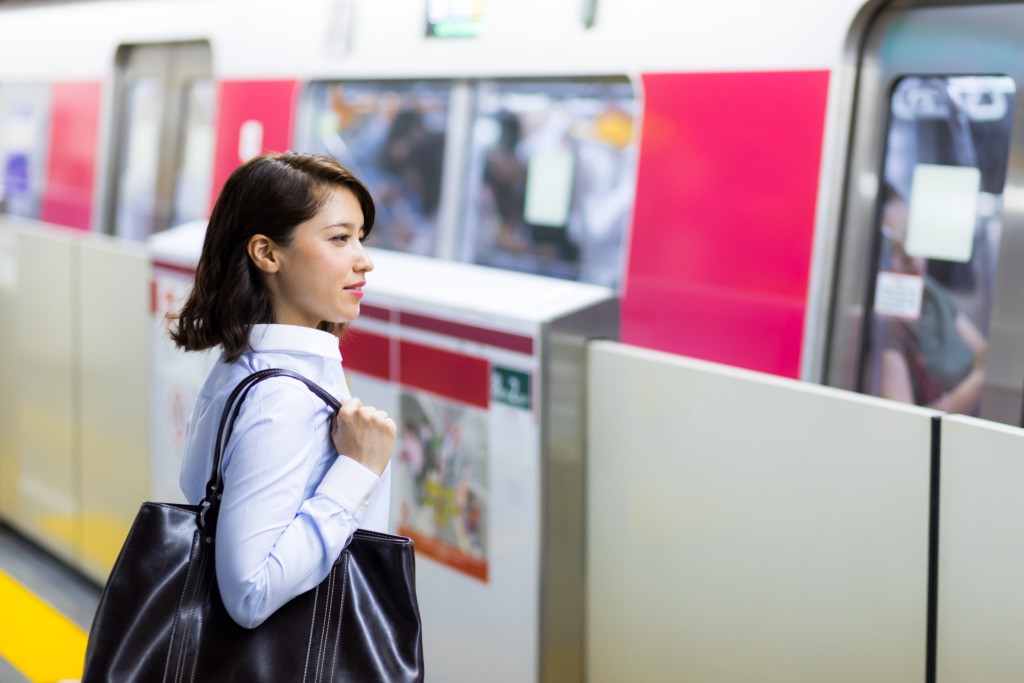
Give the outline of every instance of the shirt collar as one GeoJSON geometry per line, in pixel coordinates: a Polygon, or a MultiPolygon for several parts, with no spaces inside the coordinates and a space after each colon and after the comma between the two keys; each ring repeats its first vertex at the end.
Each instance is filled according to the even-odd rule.
{"type": "Polygon", "coordinates": [[[249,343],[252,349],[258,352],[279,351],[317,355],[334,360],[341,360],[338,338],[333,334],[313,328],[292,325],[272,324],[256,324],[251,327],[249,343]]]}

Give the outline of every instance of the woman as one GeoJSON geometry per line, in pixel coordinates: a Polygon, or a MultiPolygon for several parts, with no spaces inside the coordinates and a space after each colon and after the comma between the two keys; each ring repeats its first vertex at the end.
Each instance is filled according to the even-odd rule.
{"type": "Polygon", "coordinates": [[[284,376],[256,384],[243,403],[223,456],[224,493],[217,522],[216,575],[226,612],[240,625],[253,629],[290,599],[320,584],[357,527],[386,532],[390,502],[390,458],[397,428],[388,415],[350,396],[342,370],[337,335],[358,316],[367,274],[374,266],[362,243],[374,225],[374,202],[365,186],[331,157],[287,152],[256,157],[232,172],[212,211],[192,290],[171,335],[178,347],[190,351],[220,347],[223,353],[203,385],[189,423],[180,482],[189,503],[199,503],[210,474],[218,424],[228,396],[242,378],[258,370],[283,367],[305,376],[336,396],[344,405],[336,415],[299,381],[284,376]]]}

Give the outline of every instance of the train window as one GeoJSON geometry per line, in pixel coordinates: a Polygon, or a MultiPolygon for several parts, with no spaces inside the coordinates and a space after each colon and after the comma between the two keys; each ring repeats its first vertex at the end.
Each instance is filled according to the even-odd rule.
{"type": "Polygon", "coordinates": [[[125,149],[118,180],[118,200],[116,212],[116,235],[139,240],[148,238],[153,225],[156,200],[156,186],[160,149],[160,124],[163,107],[163,87],[159,77],[145,77],[134,80],[127,88],[125,113],[125,149]]]}
{"type": "Polygon", "coordinates": [[[175,193],[172,225],[178,225],[185,222],[206,217],[210,203],[215,127],[215,88],[211,79],[198,79],[185,86],[181,138],[183,142],[176,171],[175,193]]]}
{"type": "Polygon", "coordinates": [[[50,87],[42,85],[11,85],[0,87],[0,210],[10,214],[31,218],[38,218],[40,214],[42,191],[45,178],[45,165],[48,149],[48,134],[47,125],[50,107],[50,87]]]}
{"type": "Polygon", "coordinates": [[[376,201],[377,216],[370,245],[434,257],[438,252],[438,220],[445,152],[447,120],[451,85],[444,83],[319,82],[311,84],[306,93],[304,131],[298,136],[301,149],[332,155],[367,184],[376,201]]]}
{"type": "Polygon", "coordinates": [[[966,414],[979,414],[1003,220],[1003,190],[1006,180],[1016,89],[1012,79],[1000,76],[912,77],[897,80],[892,92],[878,212],[871,315],[862,362],[862,380],[869,393],[966,414]]]}
{"type": "Polygon", "coordinates": [[[108,231],[125,238],[142,240],[170,226],[207,215],[214,157],[214,123],[215,89],[210,76],[211,62],[209,45],[204,42],[123,46],[118,53],[118,102],[116,116],[111,190],[104,213],[108,231]]]}
{"type": "Polygon", "coordinates": [[[471,141],[461,258],[481,264],[598,284],[618,288],[624,266],[625,236],[634,199],[636,152],[634,129],[639,106],[628,81],[484,82],[478,85],[471,141]]]}

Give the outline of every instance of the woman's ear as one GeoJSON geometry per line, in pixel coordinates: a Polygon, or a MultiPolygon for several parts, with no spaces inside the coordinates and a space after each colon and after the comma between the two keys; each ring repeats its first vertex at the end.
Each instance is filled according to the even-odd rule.
{"type": "Polygon", "coordinates": [[[247,242],[247,251],[250,258],[258,269],[266,273],[276,273],[280,267],[280,263],[276,250],[276,244],[269,238],[261,234],[256,234],[247,242]]]}

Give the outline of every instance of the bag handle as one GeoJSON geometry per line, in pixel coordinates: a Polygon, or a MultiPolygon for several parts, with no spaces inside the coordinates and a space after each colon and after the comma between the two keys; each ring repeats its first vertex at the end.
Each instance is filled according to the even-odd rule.
{"type": "Polygon", "coordinates": [[[206,486],[206,494],[199,504],[202,509],[198,518],[198,525],[205,544],[212,544],[216,528],[215,521],[218,513],[224,485],[221,467],[223,454],[244,400],[251,388],[261,381],[278,376],[286,376],[300,381],[306,385],[309,390],[323,400],[337,413],[342,404],[331,394],[314,382],[293,371],[281,368],[271,368],[255,372],[242,379],[232,392],[226,402],[218,430],[211,475],[206,486]]]}

